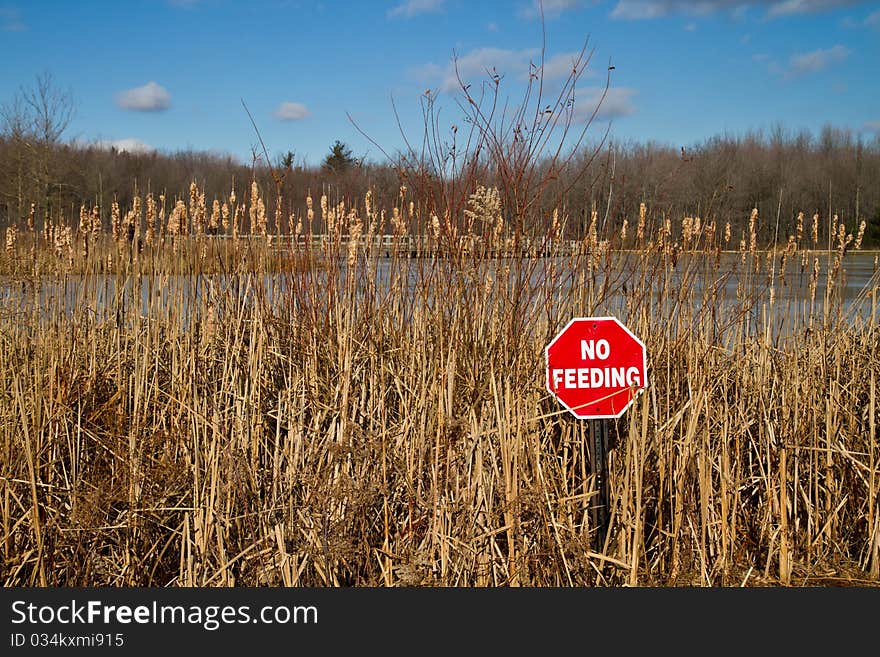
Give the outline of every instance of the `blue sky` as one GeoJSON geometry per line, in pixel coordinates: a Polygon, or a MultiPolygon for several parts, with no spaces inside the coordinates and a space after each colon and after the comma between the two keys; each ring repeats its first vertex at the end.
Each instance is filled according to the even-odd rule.
{"type": "MultiPolygon", "coordinates": [[[[518,101],[530,62],[538,63],[543,32],[534,1],[418,0],[363,1],[223,0],[40,1],[0,0],[0,102],[8,102],[20,86],[32,84],[37,74],[49,72],[58,86],[71,89],[77,111],[66,138],[169,151],[192,149],[229,153],[248,163],[259,142],[241,101],[247,105],[273,158],[290,149],[301,163],[318,164],[336,138],[348,143],[356,155],[379,161],[383,155],[346,117],[390,153],[403,143],[393,111],[396,105],[407,136],[419,138],[421,96],[430,89],[443,119],[455,124],[462,119],[450,66],[454,54],[467,81],[478,83],[492,65],[503,75],[502,95],[518,101]]],[[[701,0],[544,0],[546,39],[545,76],[552,90],[586,40],[593,59],[577,84],[577,119],[590,113],[612,63],[612,88],[590,133],[598,137],[610,122],[612,138],[689,146],[720,133],[739,135],[780,123],[791,132],[806,129],[816,134],[826,122],[872,139],[880,133],[880,2],[833,0],[701,0]]]]}

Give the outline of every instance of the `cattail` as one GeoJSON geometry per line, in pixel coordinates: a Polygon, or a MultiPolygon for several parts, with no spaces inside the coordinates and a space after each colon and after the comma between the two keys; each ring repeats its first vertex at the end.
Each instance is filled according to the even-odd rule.
{"type": "MultiPolygon", "coordinates": [[[[433,236],[435,239],[439,238],[440,230],[440,222],[438,216],[435,214],[431,214],[431,225],[433,236]]],[[[394,208],[395,214],[397,214],[396,212],[397,208],[394,208]]],[[[392,217],[392,223],[394,223],[394,217],[392,217]]]]}
{"type": "Polygon", "coordinates": [[[700,237],[702,225],[702,219],[697,215],[694,219],[694,224],[693,233],[696,238],[700,237]]]}
{"type": "Polygon", "coordinates": [[[866,221],[862,220],[860,223],[856,238],[854,243],[853,248],[857,250],[861,249],[862,242],[866,227],[866,221]]]}
{"type": "Polygon", "coordinates": [[[693,225],[694,221],[692,217],[686,217],[688,216],[682,218],[682,227],[681,225],[683,247],[687,248],[691,240],[693,232],[693,225]]]}
{"type": "Polygon", "coordinates": [[[373,217],[372,192],[369,188],[365,194],[365,200],[364,198],[365,208],[365,214],[368,220],[371,220],[373,217]]]}
{"type": "MultiPolygon", "coordinates": [[[[392,208],[392,215],[391,222],[395,235],[404,235],[406,228],[405,223],[400,215],[399,208],[396,206],[392,208]]],[[[435,233],[439,233],[439,218],[438,221],[438,227],[435,233]]],[[[433,218],[435,215],[431,217],[433,222],[433,218]]]]}
{"type": "Polygon", "coordinates": [[[362,230],[362,221],[358,216],[356,211],[353,207],[348,216],[349,223],[348,230],[349,234],[348,249],[348,266],[350,267],[355,263],[357,256],[357,251],[362,230]]]}
{"type": "Polygon", "coordinates": [[[224,234],[228,234],[230,214],[230,209],[228,204],[224,201],[221,208],[222,226],[224,234]]]}
{"type": "MultiPolygon", "coordinates": [[[[597,210],[591,210],[591,219],[588,231],[588,244],[591,249],[596,247],[598,243],[598,214],[597,210]]],[[[557,237],[558,235],[558,231],[556,231],[557,237]]]]}
{"type": "Polygon", "coordinates": [[[843,223],[837,224],[837,219],[837,215],[834,215],[835,223],[837,226],[837,232],[838,248],[842,250],[846,243],[846,228],[844,223],[843,223]]]}
{"type": "Polygon", "coordinates": [[[85,204],[82,204],[80,210],[79,216],[78,235],[81,237],[85,237],[90,231],[90,216],[87,211],[85,204]]]}
{"type": "Polygon", "coordinates": [[[646,217],[646,204],[642,202],[639,207],[639,216],[637,226],[637,240],[642,241],[644,237],[644,232],[646,217]]]}
{"type": "Polygon", "coordinates": [[[275,230],[276,232],[280,231],[282,220],[283,213],[282,212],[282,200],[280,195],[278,195],[275,202],[274,223],[275,230]]]}
{"type": "Polygon", "coordinates": [[[93,239],[97,239],[102,229],[99,207],[96,205],[92,208],[91,217],[91,231],[93,239]]]}
{"type": "Polygon", "coordinates": [[[165,232],[165,206],[166,198],[164,194],[160,194],[159,199],[160,203],[158,216],[157,220],[159,225],[160,234],[160,238],[164,238],[165,232]]]}
{"type": "Polygon", "coordinates": [[[799,244],[803,236],[804,222],[804,212],[799,212],[797,216],[796,231],[796,239],[799,244]]]}
{"type": "Polygon", "coordinates": [[[81,256],[87,259],[89,251],[88,238],[90,233],[91,225],[91,217],[86,209],[84,204],[82,204],[80,210],[80,216],[78,229],[77,233],[78,237],[82,239],[82,245],[81,256]]]}
{"type": "Polygon", "coordinates": [[[220,225],[221,215],[220,200],[214,199],[212,203],[212,210],[209,219],[208,225],[209,231],[213,234],[217,233],[220,225]]]}
{"type": "Polygon", "coordinates": [[[711,220],[706,223],[704,228],[705,236],[705,243],[707,247],[712,246],[715,241],[715,234],[716,228],[714,220],[711,220]]]}
{"type": "Polygon", "coordinates": [[[814,213],[813,218],[811,229],[811,233],[812,241],[814,245],[818,244],[818,231],[819,217],[818,213],[814,213]]]}
{"type": "Polygon", "coordinates": [[[309,192],[306,198],[306,202],[307,210],[306,217],[310,233],[314,218],[313,200],[309,192]]]}
{"type": "Polygon", "coordinates": [[[32,202],[29,212],[27,220],[27,228],[28,232],[34,232],[35,216],[35,204],[32,202]]]}
{"type": "Polygon", "coordinates": [[[746,263],[746,241],[744,235],[740,241],[740,248],[739,246],[741,263],[746,263]]]}
{"type": "Polygon", "coordinates": [[[147,244],[149,245],[153,244],[155,235],[156,207],[156,203],[152,191],[146,195],[146,234],[145,239],[147,244]]]}
{"type": "Polygon", "coordinates": [[[120,209],[117,201],[115,199],[111,205],[111,226],[113,239],[117,242],[121,239],[121,224],[120,209]]]}
{"type": "Polygon", "coordinates": [[[756,251],[757,233],[757,228],[758,212],[757,208],[753,208],[750,215],[749,224],[749,250],[750,254],[754,255],[756,251]]]}
{"type": "Polygon", "coordinates": [[[183,228],[186,224],[186,215],[187,211],[186,206],[181,199],[177,199],[173,208],[168,217],[167,228],[167,233],[172,236],[182,235],[184,231],[183,228]]]}
{"type": "Polygon", "coordinates": [[[727,221],[725,225],[724,236],[725,244],[729,244],[729,243],[731,239],[731,226],[729,221],[727,221]]]}
{"type": "Polygon", "coordinates": [[[626,240],[627,232],[627,227],[628,223],[625,217],[622,222],[620,233],[620,240],[622,243],[626,240]]]}
{"type": "Polygon", "coordinates": [[[322,194],[320,200],[321,218],[326,222],[328,218],[328,200],[326,195],[322,194]]]}
{"type": "Polygon", "coordinates": [[[189,201],[188,212],[189,218],[192,222],[193,228],[198,236],[203,232],[202,218],[203,219],[199,210],[199,203],[200,197],[199,190],[195,181],[192,181],[189,189],[189,201]]]}
{"type": "Polygon", "coordinates": [[[259,187],[254,179],[251,186],[251,202],[249,212],[251,224],[251,231],[263,236],[267,235],[266,217],[265,210],[265,205],[260,195],[259,187]]]}
{"type": "Polygon", "coordinates": [[[17,237],[17,228],[15,225],[11,225],[6,228],[5,239],[5,248],[6,252],[10,257],[13,254],[17,237]]]}

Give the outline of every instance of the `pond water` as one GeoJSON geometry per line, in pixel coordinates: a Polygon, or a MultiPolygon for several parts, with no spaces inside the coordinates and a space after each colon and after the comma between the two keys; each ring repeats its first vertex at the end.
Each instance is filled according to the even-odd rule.
{"type": "MultiPolygon", "coordinates": [[[[744,309],[756,315],[765,312],[772,292],[777,328],[785,324],[795,326],[823,313],[829,270],[833,270],[835,254],[811,253],[805,259],[799,254],[785,261],[785,272],[779,271],[783,261],[778,253],[773,262],[760,255],[756,274],[755,261],[734,252],[717,257],[685,254],[674,262],[660,257],[646,262],[634,254],[616,256],[614,268],[591,266],[588,259],[573,261],[567,258],[497,259],[480,261],[463,268],[441,259],[399,259],[375,258],[360,262],[356,277],[356,294],[383,296],[391,285],[419,293],[423,302],[428,302],[425,289],[462,289],[507,279],[536,298],[560,302],[578,294],[586,313],[625,316],[634,302],[650,302],[652,311],[661,312],[671,304],[689,304],[693,312],[703,306],[744,309]],[[651,299],[633,300],[633,289],[650,290],[651,299]],[[818,258],[818,275],[814,280],[813,267],[818,258]]],[[[203,308],[205,300],[239,298],[250,304],[256,300],[270,305],[298,303],[307,295],[319,299],[330,283],[343,288],[350,273],[345,262],[340,262],[338,277],[325,268],[305,273],[260,274],[172,275],[143,275],[138,278],[108,275],[44,277],[37,283],[0,279],[0,317],[14,315],[31,318],[36,310],[44,320],[86,311],[101,320],[131,307],[137,298],[141,315],[160,317],[173,305],[173,316],[190,321],[190,309],[203,308]]],[[[833,311],[854,322],[880,318],[876,307],[880,280],[875,253],[851,252],[845,256],[832,282],[833,311]]]]}

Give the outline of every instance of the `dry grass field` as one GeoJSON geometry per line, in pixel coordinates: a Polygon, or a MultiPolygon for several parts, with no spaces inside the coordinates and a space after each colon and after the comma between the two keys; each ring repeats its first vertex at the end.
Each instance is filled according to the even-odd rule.
{"type": "Polygon", "coordinates": [[[625,224],[600,229],[596,214],[584,234],[562,248],[566,216],[560,211],[530,243],[504,220],[490,189],[474,192],[462,223],[422,216],[404,189],[395,208],[377,209],[368,197],[346,205],[325,199],[295,199],[295,214],[271,222],[284,237],[269,231],[258,188],[208,206],[195,185],[189,203],[137,197],[133,208],[82,209],[79,224],[8,230],[0,261],[0,578],[5,586],[872,586],[880,583],[880,449],[877,444],[880,343],[877,260],[856,296],[845,293],[849,264],[859,253],[861,236],[831,225],[823,245],[809,217],[771,246],[696,217],[662,219],[645,207],[625,224]],[[570,318],[615,315],[647,344],[650,386],[622,418],[609,422],[610,525],[604,544],[596,546],[592,509],[596,495],[586,422],[575,419],[545,390],[544,347],[570,318]],[[434,252],[380,251],[373,237],[382,233],[405,237],[421,225],[434,252]],[[329,229],[319,249],[302,246],[317,218],[329,229]]]}

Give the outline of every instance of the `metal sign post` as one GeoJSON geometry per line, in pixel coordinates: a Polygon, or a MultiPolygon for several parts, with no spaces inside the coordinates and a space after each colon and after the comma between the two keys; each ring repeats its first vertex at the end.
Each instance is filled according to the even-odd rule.
{"type": "Polygon", "coordinates": [[[546,387],[576,418],[590,420],[589,430],[591,441],[591,465],[596,485],[596,498],[591,507],[591,519],[596,529],[594,544],[597,551],[603,551],[610,524],[610,498],[607,466],[608,438],[608,419],[621,417],[632,404],[637,394],[647,387],[647,361],[645,344],[615,317],[579,317],[571,320],[545,348],[547,371],[546,387]]]}
{"type": "Polygon", "coordinates": [[[597,499],[593,506],[593,518],[596,529],[596,533],[594,537],[594,549],[598,552],[603,551],[608,529],[610,515],[609,510],[609,495],[607,473],[608,419],[595,419],[590,421],[590,431],[592,438],[592,467],[596,480],[597,499]]]}

